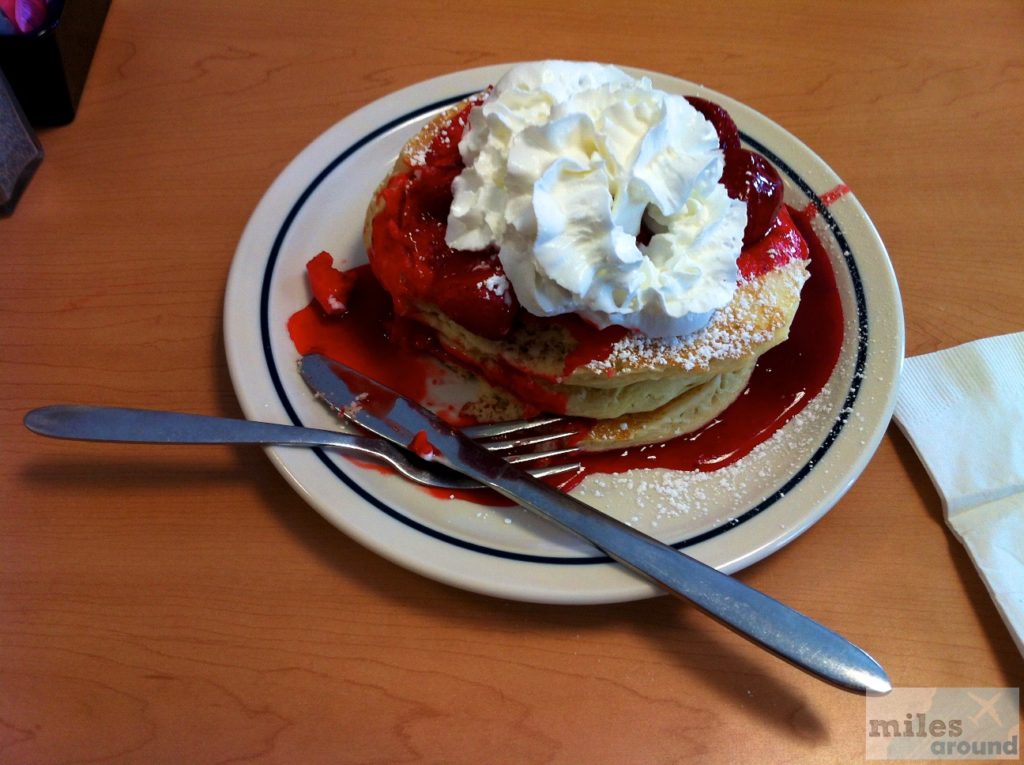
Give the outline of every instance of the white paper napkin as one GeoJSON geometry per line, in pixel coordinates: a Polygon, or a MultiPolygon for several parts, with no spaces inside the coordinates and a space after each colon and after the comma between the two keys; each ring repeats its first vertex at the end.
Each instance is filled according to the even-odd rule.
{"type": "Polygon", "coordinates": [[[942,498],[947,523],[968,550],[1020,650],[1024,655],[1024,332],[978,340],[946,350],[905,359],[894,415],[925,465],[942,498]]]}

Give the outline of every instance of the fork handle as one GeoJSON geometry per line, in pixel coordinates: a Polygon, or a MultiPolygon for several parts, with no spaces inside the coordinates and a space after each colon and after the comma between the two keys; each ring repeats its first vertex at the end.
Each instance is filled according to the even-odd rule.
{"type": "Polygon", "coordinates": [[[32,410],[25,415],[24,422],[27,428],[40,435],[67,439],[114,442],[179,444],[248,444],[310,446],[322,446],[364,453],[365,446],[376,445],[378,440],[339,432],[288,425],[176,412],[114,407],[75,405],[55,405],[32,410]]]}

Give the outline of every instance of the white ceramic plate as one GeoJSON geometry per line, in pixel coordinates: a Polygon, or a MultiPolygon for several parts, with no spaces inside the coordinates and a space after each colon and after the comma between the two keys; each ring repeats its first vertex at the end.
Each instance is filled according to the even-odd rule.
{"type": "MultiPolygon", "coordinates": [[[[587,499],[724,572],[738,570],[781,548],[826,513],[858,477],[875,450],[890,419],[903,352],[903,324],[899,292],[887,254],[875,228],[851,192],[826,206],[827,194],[842,184],[834,172],[797,139],[752,109],[697,85],[656,73],[635,71],[666,91],[707,96],[726,107],[740,127],[745,142],[771,159],[785,177],[787,202],[797,208],[817,204],[818,235],[829,252],[842,299],[846,334],[840,361],[823,393],[768,443],[726,471],[695,476],[637,475],[616,479],[600,492],[586,484],[579,489],[587,499]],[[674,487],[673,503],[658,494],[659,479],[674,487]]],[[[406,88],[362,108],[318,137],[289,164],[262,198],[241,237],[230,272],[225,299],[225,337],[230,373],[244,413],[254,419],[332,428],[333,417],[312,398],[296,371],[297,354],[285,330],[288,317],[310,301],[303,266],[317,252],[327,249],[344,267],[366,262],[361,235],[366,202],[407,139],[441,109],[497,80],[509,66],[494,66],[454,73],[406,88]]],[[[345,533],[398,564],[456,587],[512,599],[559,603],[615,602],[644,598],[661,592],[588,546],[518,508],[493,508],[434,496],[400,478],[364,469],[320,450],[270,448],[271,461],[309,503],[345,533]]]]}

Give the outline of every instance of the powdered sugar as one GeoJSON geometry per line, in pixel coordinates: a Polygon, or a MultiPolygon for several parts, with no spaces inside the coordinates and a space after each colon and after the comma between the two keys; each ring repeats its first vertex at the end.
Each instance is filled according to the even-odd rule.
{"type": "MultiPolygon", "coordinates": [[[[598,373],[621,368],[654,368],[673,365],[688,371],[707,368],[712,361],[736,359],[749,355],[751,348],[771,340],[777,327],[757,321],[766,313],[780,310],[773,293],[769,290],[755,290],[753,283],[741,283],[741,287],[728,305],[716,312],[709,324],[703,329],[686,336],[670,338],[653,338],[640,334],[630,334],[615,344],[605,358],[590,361],[585,368],[598,373]]],[[[779,273],[792,280],[797,290],[804,279],[804,275],[791,269],[780,269],[779,273]]]]}
{"type": "Polygon", "coordinates": [[[449,148],[458,144],[453,140],[452,131],[456,131],[461,136],[467,121],[467,113],[462,109],[467,102],[463,101],[450,111],[451,119],[440,119],[428,125],[426,133],[419,135],[404,147],[402,156],[404,161],[412,168],[425,166],[433,144],[439,147],[449,148]]]}
{"type": "Polygon", "coordinates": [[[350,404],[344,408],[344,412],[354,415],[363,409],[369,398],[367,393],[363,392],[356,395],[350,404]]]}
{"type": "Polygon", "coordinates": [[[502,274],[494,274],[476,285],[477,288],[489,291],[498,297],[502,297],[508,292],[510,285],[506,277],[502,274]]]}
{"type": "MultiPolygon", "coordinates": [[[[810,461],[837,417],[847,419],[850,413],[841,407],[841,396],[848,387],[840,382],[850,378],[841,372],[782,429],[734,464],[712,471],[676,471],[658,468],[633,470],[618,474],[595,474],[587,477],[573,492],[575,496],[634,527],[665,538],[685,538],[734,522],[736,516],[780,493],[787,480],[805,466],[817,469],[810,461]]],[[[645,447],[654,451],[659,446],[645,447]]]]}
{"type": "Polygon", "coordinates": [[[427,152],[430,145],[420,145],[422,146],[411,147],[406,153],[404,157],[405,161],[412,167],[421,167],[426,164],[427,152]]]}

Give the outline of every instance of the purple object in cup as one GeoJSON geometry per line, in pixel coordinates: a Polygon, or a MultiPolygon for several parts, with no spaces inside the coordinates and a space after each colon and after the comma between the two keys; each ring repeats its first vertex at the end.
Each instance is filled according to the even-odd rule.
{"type": "Polygon", "coordinates": [[[29,34],[39,29],[46,23],[48,11],[47,7],[53,3],[49,0],[0,0],[0,29],[0,34],[29,34]]]}

